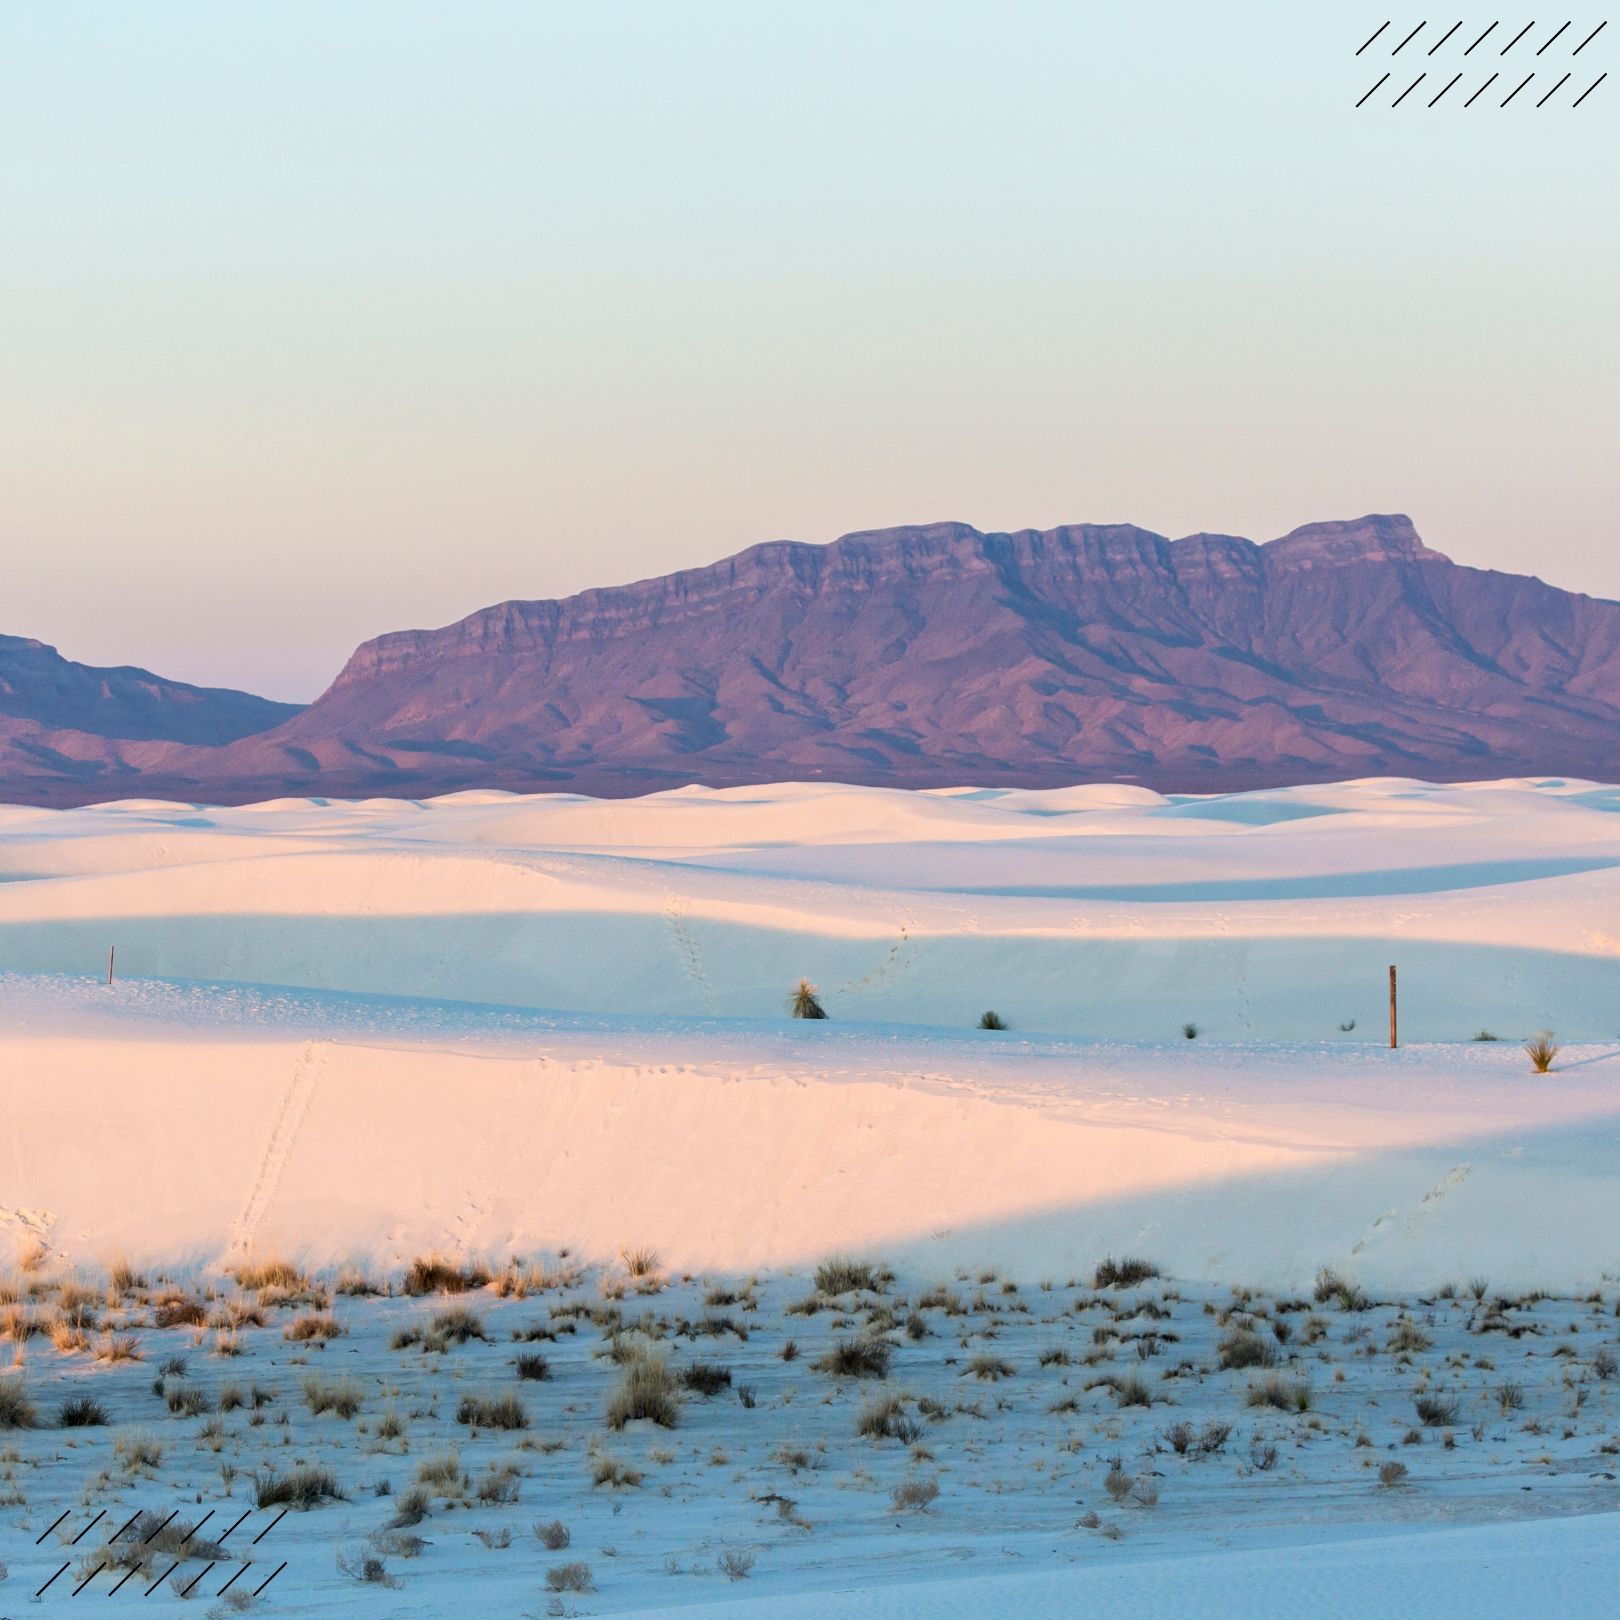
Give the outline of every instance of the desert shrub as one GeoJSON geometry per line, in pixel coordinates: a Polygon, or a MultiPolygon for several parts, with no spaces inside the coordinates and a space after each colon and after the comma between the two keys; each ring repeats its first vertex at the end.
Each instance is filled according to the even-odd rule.
{"type": "Polygon", "coordinates": [[[893,1508],[898,1511],[926,1511],[939,1496],[940,1488],[936,1478],[915,1478],[904,1481],[893,1488],[892,1496],[893,1508]]]}
{"type": "Polygon", "coordinates": [[[818,1294],[833,1297],[856,1291],[881,1292],[892,1278],[886,1271],[870,1262],[836,1255],[823,1261],[815,1269],[814,1282],[818,1294]]]}
{"type": "Polygon", "coordinates": [[[1369,1297],[1353,1282],[1344,1278],[1330,1267],[1325,1267],[1317,1272],[1313,1296],[1318,1303],[1335,1302],[1341,1310],[1348,1312],[1359,1312],[1368,1309],[1371,1303],[1369,1297]]]}
{"type": "Polygon", "coordinates": [[[456,1421],[462,1425],[506,1431],[524,1430],[530,1425],[526,1408],[516,1395],[510,1394],[482,1397],[468,1394],[461,1397],[456,1411],[456,1421]]]}
{"type": "Polygon", "coordinates": [[[312,1375],[304,1381],[304,1397],[313,1416],[331,1412],[343,1419],[353,1418],[363,1405],[364,1392],[357,1383],[350,1379],[328,1380],[312,1375]]]}
{"type": "Polygon", "coordinates": [[[1414,1408],[1421,1423],[1428,1427],[1444,1427],[1454,1425],[1458,1421],[1459,1405],[1454,1398],[1433,1394],[1414,1395],[1414,1408]]]}
{"type": "Polygon", "coordinates": [[[660,1263],[658,1251],[648,1248],[630,1250],[621,1251],[621,1259],[629,1276],[639,1281],[651,1278],[656,1274],[660,1263]]]}
{"type": "Polygon", "coordinates": [[[324,1342],[345,1333],[346,1329],[331,1314],[304,1314],[287,1323],[283,1330],[283,1338],[295,1342],[318,1341],[324,1342]]]}
{"type": "Polygon", "coordinates": [[[1008,1029],[1007,1024],[999,1014],[992,1009],[981,1014],[978,1024],[979,1028],[983,1030],[999,1031],[1008,1029]]]}
{"type": "Polygon", "coordinates": [[[1153,1403],[1152,1392],[1144,1380],[1135,1374],[1120,1375],[1113,1374],[1094,1381],[1087,1385],[1087,1389],[1108,1388],[1120,1408],[1137,1406],[1150,1407],[1153,1403]]]}
{"type": "Polygon", "coordinates": [[[1160,1276],[1158,1267],[1143,1259],[1129,1256],[1120,1258],[1107,1258],[1096,1268],[1092,1284],[1093,1288],[1130,1287],[1160,1276]]]}
{"type": "Polygon", "coordinates": [[[64,1428],[74,1427],[105,1426],[109,1420],[105,1408],[92,1397],[68,1397],[61,1404],[59,1414],[59,1425],[64,1428]]]}
{"type": "Polygon", "coordinates": [[[903,1401],[898,1395],[876,1398],[865,1406],[857,1419],[856,1432],[859,1436],[877,1439],[896,1439],[908,1444],[916,1440],[922,1432],[920,1425],[906,1414],[903,1401]]]}
{"type": "Polygon", "coordinates": [[[1524,1049],[1531,1061],[1535,1074],[1547,1074],[1561,1048],[1548,1031],[1543,1033],[1525,1043],[1524,1049]]]}
{"type": "Polygon", "coordinates": [[[726,1549],[717,1558],[717,1569],[731,1580],[742,1580],[748,1577],[756,1563],[755,1554],[745,1549],[726,1549]]]}
{"type": "Polygon", "coordinates": [[[435,1253],[414,1258],[406,1272],[403,1282],[404,1291],[414,1296],[443,1292],[448,1293],[467,1292],[484,1286],[490,1279],[488,1269],[476,1264],[462,1266],[435,1253]]]}
{"type": "Polygon", "coordinates": [[[364,1584],[374,1584],[392,1589],[399,1586],[399,1581],[388,1572],[384,1558],[377,1552],[352,1552],[340,1549],[335,1556],[336,1566],[341,1573],[364,1584]]]}
{"type": "Polygon", "coordinates": [[[1612,1380],[1620,1370],[1620,1363],[1612,1350],[1607,1347],[1601,1347],[1594,1354],[1591,1365],[1594,1375],[1601,1381],[1606,1382],[1612,1380]]]}
{"type": "Polygon", "coordinates": [[[835,1340],[823,1355],[812,1364],[815,1369],[835,1377],[882,1378],[887,1376],[893,1356],[893,1347],[884,1339],[870,1335],[835,1340]]]}
{"type": "Polygon", "coordinates": [[[1184,1038],[1188,1040],[1193,1040],[1197,1038],[1200,1032],[1199,1026],[1194,1022],[1189,1022],[1182,1025],[1182,1033],[1184,1038]]]}
{"type": "Polygon", "coordinates": [[[284,1507],[306,1510],[320,1506],[327,1501],[344,1499],[344,1494],[338,1487],[335,1477],[330,1470],[322,1467],[304,1465],[295,1467],[283,1476],[268,1467],[253,1474],[257,1508],[284,1507]]]}
{"type": "Polygon", "coordinates": [[[1222,1336],[1217,1347],[1219,1366],[1228,1370],[1275,1366],[1276,1353],[1272,1346],[1250,1329],[1236,1329],[1222,1336]]]}
{"type": "Polygon", "coordinates": [[[515,1366],[519,1379],[530,1381],[544,1381],[550,1378],[549,1362],[544,1355],[537,1353],[523,1353],[516,1357],[515,1366]]]}
{"type": "Polygon", "coordinates": [[[14,1376],[2,1376],[0,1380],[0,1429],[14,1429],[31,1428],[37,1426],[37,1409],[25,1393],[20,1379],[14,1376]]]}
{"type": "Polygon", "coordinates": [[[589,1564],[583,1561],[575,1561],[550,1567],[546,1574],[546,1590],[556,1593],[570,1592],[575,1593],[588,1593],[594,1590],[593,1576],[589,1564]]]}
{"type": "Polygon", "coordinates": [[[519,1498],[519,1480],[517,1470],[510,1466],[492,1469],[479,1480],[475,1493],[480,1502],[493,1505],[515,1503],[519,1498]]]}
{"type": "Polygon", "coordinates": [[[733,1373],[729,1367],[713,1362],[699,1362],[686,1367],[680,1374],[681,1383],[687,1389],[703,1397],[710,1397],[731,1386],[733,1373]]]}
{"type": "Polygon", "coordinates": [[[1391,1460],[1383,1463],[1378,1470],[1379,1484],[1386,1488],[1393,1488],[1405,1482],[1408,1476],[1408,1469],[1402,1462],[1391,1460]]]}
{"type": "Polygon", "coordinates": [[[534,1534],[547,1550],[556,1551],[567,1549],[571,1541],[571,1533],[559,1518],[548,1522],[537,1522],[534,1526],[534,1534]]]}
{"type": "Polygon", "coordinates": [[[679,1417],[678,1382],[662,1354],[649,1351],[638,1351],[625,1362],[621,1381],[609,1397],[604,1419],[611,1429],[620,1430],[630,1421],[647,1420],[665,1428],[676,1428],[679,1417]]]}
{"type": "Polygon", "coordinates": [[[1481,1028],[1471,1039],[1476,1042],[1495,1042],[1499,1040],[1499,1037],[1487,1029],[1481,1028]]]}

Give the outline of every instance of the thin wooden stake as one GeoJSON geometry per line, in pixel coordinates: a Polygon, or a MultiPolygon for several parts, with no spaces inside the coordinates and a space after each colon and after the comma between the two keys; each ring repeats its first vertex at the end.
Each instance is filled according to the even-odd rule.
{"type": "Polygon", "coordinates": [[[109,948],[109,959],[107,979],[107,983],[110,987],[114,981],[114,968],[116,945],[109,948]]]}
{"type": "Polygon", "coordinates": [[[1397,973],[1396,966],[1392,964],[1389,967],[1389,1047],[1394,1050],[1398,1045],[1397,986],[1397,973]]]}

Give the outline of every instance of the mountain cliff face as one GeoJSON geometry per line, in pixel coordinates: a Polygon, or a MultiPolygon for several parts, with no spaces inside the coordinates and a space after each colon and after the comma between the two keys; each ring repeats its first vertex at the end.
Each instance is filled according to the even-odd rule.
{"type": "Polygon", "coordinates": [[[213,748],[273,727],[299,712],[297,707],[226,689],[201,688],[171,681],[134,667],[96,668],[65,659],[53,648],[37,641],[0,635],[0,799],[64,802],[88,796],[102,799],[140,790],[143,772],[194,746],[213,748]]]}
{"type": "Polygon", "coordinates": [[[505,602],[439,630],[392,633],[361,646],[318,702],[271,729],[219,745],[182,749],[154,764],[152,790],[232,799],[288,792],[423,794],[473,785],[628,793],[693,781],[721,784],[808,776],[912,786],[970,783],[1043,785],[1118,776],[1173,790],[1214,791],[1289,781],[1391,773],[1454,779],[1542,771],[1614,777],[1620,769],[1620,607],[1522,578],[1459,567],[1424,546],[1404,516],[1312,525],[1265,545],[1209,533],[1172,541],[1127,525],[993,534],[951,524],[850,535],[828,546],[767,543],[711,567],[559,601],[505,602]]]}

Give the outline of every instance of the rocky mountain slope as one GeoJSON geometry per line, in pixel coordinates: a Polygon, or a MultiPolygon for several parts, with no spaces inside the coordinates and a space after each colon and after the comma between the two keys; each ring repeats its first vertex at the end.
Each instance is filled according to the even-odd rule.
{"type": "Polygon", "coordinates": [[[1464,568],[1424,546],[1404,516],[1311,525],[1267,544],[1207,533],[1173,541],[1127,525],[986,534],[956,523],[855,534],[825,546],[767,543],[709,567],[557,601],[505,602],[438,630],[395,632],[362,645],[317,703],[256,734],[177,750],[152,764],[150,790],[230,800],[302,792],[417,795],[473,785],[628,793],[685,783],[820,778],[910,786],[968,783],[1048,785],[1107,776],[1190,792],[1387,773],[1455,779],[1544,771],[1612,777],[1620,767],[1620,605],[1561,591],[1534,579],[1464,568]]]}

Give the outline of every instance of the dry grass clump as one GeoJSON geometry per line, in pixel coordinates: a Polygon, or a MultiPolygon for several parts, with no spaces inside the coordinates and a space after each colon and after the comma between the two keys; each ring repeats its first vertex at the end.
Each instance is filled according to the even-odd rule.
{"type": "Polygon", "coordinates": [[[1393,1488],[1404,1483],[1408,1477],[1408,1470],[1405,1464],[1394,1460],[1383,1462],[1378,1471],[1379,1484],[1385,1488],[1393,1488]]]}
{"type": "Polygon", "coordinates": [[[516,1395],[510,1393],[496,1396],[463,1395],[458,1404],[456,1418],[458,1423],[472,1427],[511,1431],[526,1429],[529,1425],[529,1416],[526,1408],[516,1395]]]}
{"type": "Polygon", "coordinates": [[[351,1379],[327,1380],[316,1375],[305,1379],[303,1387],[305,1400],[313,1416],[330,1412],[343,1419],[351,1419],[360,1411],[364,1400],[364,1392],[359,1384],[351,1379]]]}
{"type": "Polygon", "coordinates": [[[468,1292],[486,1285],[491,1280],[487,1268],[477,1263],[462,1265],[436,1254],[429,1254],[415,1258],[407,1270],[403,1282],[403,1291],[414,1296],[443,1292],[448,1293],[468,1292]]]}
{"type": "Polygon", "coordinates": [[[915,1442],[923,1432],[920,1424],[906,1414],[903,1399],[895,1394],[876,1398],[865,1406],[857,1419],[856,1434],[866,1438],[899,1440],[907,1444],[915,1442]]]}
{"type": "Polygon", "coordinates": [[[21,1429],[37,1427],[37,1408],[26,1394],[20,1378],[15,1375],[0,1376],[0,1429],[21,1429]]]}
{"type": "Polygon", "coordinates": [[[261,1258],[245,1259],[226,1269],[228,1273],[242,1289],[251,1293],[270,1288],[294,1291],[306,1291],[310,1285],[307,1276],[290,1261],[280,1255],[261,1258]]]}
{"type": "Polygon", "coordinates": [[[834,1256],[824,1260],[817,1266],[814,1275],[814,1283],[818,1294],[831,1299],[855,1291],[882,1292],[892,1280],[892,1272],[873,1263],[844,1256],[834,1256]]]}
{"type": "Polygon", "coordinates": [[[1097,1388],[1108,1388],[1119,1407],[1150,1407],[1153,1403],[1152,1391],[1142,1378],[1135,1374],[1111,1374],[1088,1383],[1086,1387],[1088,1391],[1097,1388]]]}
{"type": "Polygon", "coordinates": [[[95,1398],[80,1396],[64,1398],[59,1410],[59,1424],[62,1428],[104,1426],[110,1421],[105,1409],[95,1398]]]}
{"type": "Polygon", "coordinates": [[[1283,1411],[1307,1412],[1312,1404],[1313,1396],[1310,1384],[1303,1380],[1291,1382],[1280,1377],[1274,1376],[1250,1386],[1246,1396],[1246,1406],[1272,1408],[1283,1411]]]}
{"type": "Polygon", "coordinates": [[[696,1362],[681,1370],[680,1381],[684,1388],[704,1398],[712,1397],[732,1386],[732,1369],[728,1366],[713,1362],[696,1362]]]}
{"type": "Polygon", "coordinates": [[[207,1322],[208,1312],[202,1301],[182,1294],[170,1294],[159,1297],[154,1306],[153,1324],[156,1328],[165,1329],[202,1326],[207,1322]]]}
{"type": "Polygon", "coordinates": [[[346,1329],[330,1314],[310,1313],[296,1317],[283,1328],[283,1338],[294,1342],[317,1341],[325,1342],[345,1333],[346,1329]]]}
{"type": "Polygon", "coordinates": [[[1447,1427],[1457,1424],[1459,1413],[1459,1405],[1455,1398],[1434,1394],[1420,1394],[1414,1396],[1414,1409],[1421,1423],[1428,1427],[1447,1427]]]}
{"type": "Polygon", "coordinates": [[[609,1397],[605,1412],[605,1422],[613,1431],[622,1430],[630,1421],[647,1420],[670,1430],[677,1426],[679,1414],[678,1382],[662,1353],[634,1347],[625,1357],[621,1381],[609,1397]]]}
{"type": "Polygon", "coordinates": [[[96,1569],[140,1571],[150,1576],[159,1565],[157,1561],[171,1562],[195,1559],[207,1562],[219,1562],[230,1558],[230,1553],[219,1543],[200,1538],[195,1533],[202,1521],[188,1521],[175,1516],[165,1517],[156,1511],[144,1510],[97,1550],[85,1554],[82,1562],[80,1580],[96,1569]]]}
{"type": "Polygon", "coordinates": [[[253,1474],[257,1508],[284,1507],[306,1510],[317,1507],[328,1501],[345,1499],[332,1472],[322,1467],[303,1465],[294,1468],[284,1475],[279,1475],[270,1467],[253,1474]]]}
{"type": "Polygon", "coordinates": [[[996,1381],[1014,1376],[1015,1369],[1012,1363],[1001,1357],[986,1353],[979,1353],[971,1358],[962,1376],[972,1376],[983,1381],[996,1381]]]}
{"type": "Polygon", "coordinates": [[[544,1381],[550,1378],[550,1369],[548,1360],[544,1355],[537,1353],[522,1353],[515,1358],[515,1366],[518,1378],[527,1381],[544,1381]]]}
{"type": "Polygon", "coordinates": [[[993,1010],[989,1010],[981,1014],[978,1024],[979,1029],[991,1031],[1005,1031],[1008,1027],[1003,1017],[993,1010]]]}
{"type": "Polygon", "coordinates": [[[1432,1340],[1411,1320],[1403,1317],[1397,1320],[1392,1326],[1386,1348],[1389,1353],[1414,1353],[1427,1350],[1432,1347],[1432,1340]]]}
{"type": "Polygon", "coordinates": [[[815,1370],[837,1377],[862,1378],[885,1378],[888,1374],[893,1356],[893,1346],[887,1341],[873,1334],[859,1337],[834,1340],[825,1353],[812,1364],[815,1370]]]}
{"type": "Polygon", "coordinates": [[[1317,1303],[1336,1303],[1340,1309],[1346,1312],[1360,1312],[1369,1309],[1372,1303],[1368,1295],[1355,1283],[1342,1277],[1330,1267],[1324,1267],[1317,1272],[1314,1289],[1314,1298],[1317,1303]]]}
{"type": "Polygon", "coordinates": [[[1538,1074],[1548,1073],[1561,1048],[1550,1032],[1544,1032],[1524,1044],[1524,1050],[1531,1060],[1534,1072],[1538,1074]]]}
{"type": "Polygon", "coordinates": [[[155,1473],[161,1465],[164,1449],[161,1443],[151,1436],[135,1432],[125,1432],[115,1439],[113,1449],[115,1456],[130,1474],[155,1473]]]}
{"type": "Polygon", "coordinates": [[[1220,1367],[1226,1370],[1238,1370],[1258,1367],[1267,1368],[1274,1366],[1277,1358],[1275,1348],[1251,1329],[1239,1328],[1225,1334],[1217,1344],[1217,1354],[1220,1367]]]}
{"type": "Polygon", "coordinates": [[[1092,1287],[1096,1289],[1116,1287],[1132,1287],[1160,1276],[1159,1268],[1152,1263],[1138,1257],[1125,1257],[1118,1258],[1108,1257],[1097,1267],[1093,1278],[1092,1287]]]}
{"type": "Polygon", "coordinates": [[[644,1475],[640,1471],[622,1462],[604,1448],[595,1448],[590,1454],[590,1469],[593,1488],[599,1488],[605,1485],[612,1489],[632,1488],[640,1485],[644,1475]]]}

